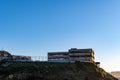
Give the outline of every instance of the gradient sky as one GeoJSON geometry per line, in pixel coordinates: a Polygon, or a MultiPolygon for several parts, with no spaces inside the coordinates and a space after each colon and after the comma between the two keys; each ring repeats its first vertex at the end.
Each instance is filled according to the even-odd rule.
{"type": "Polygon", "coordinates": [[[105,69],[107,71],[115,71],[120,70],[120,0],[0,0],[0,48],[8,51],[13,54],[36,56],[46,56],[48,51],[66,51],[71,48],[93,48],[95,52],[96,61],[100,61],[101,63],[101,67],[105,69]]]}

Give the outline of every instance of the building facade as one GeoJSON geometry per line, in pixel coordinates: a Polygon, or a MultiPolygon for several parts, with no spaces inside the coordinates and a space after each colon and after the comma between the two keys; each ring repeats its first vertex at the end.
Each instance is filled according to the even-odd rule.
{"type": "Polygon", "coordinates": [[[49,52],[48,55],[48,61],[53,62],[68,62],[69,61],[69,57],[68,52],[49,52]]]}
{"type": "Polygon", "coordinates": [[[9,52],[2,50],[0,52],[0,61],[3,60],[12,60],[12,56],[9,52]]]}
{"type": "Polygon", "coordinates": [[[16,55],[11,55],[9,52],[2,50],[0,52],[0,61],[4,60],[11,61],[31,61],[31,57],[29,56],[16,55]]]}
{"type": "Polygon", "coordinates": [[[31,61],[31,57],[29,56],[16,55],[12,55],[12,59],[15,61],[31,61]]]}
{"type": "Polygon", "coordinates": [[[94,58],[95,60],[94,55],[94,51],[91,49],[82,49],[72,48],[67,51],[65,52],[48,52],[48,61],[51,62],[73,62],[77,61],[84,62],[94,62],[94,58]]]}

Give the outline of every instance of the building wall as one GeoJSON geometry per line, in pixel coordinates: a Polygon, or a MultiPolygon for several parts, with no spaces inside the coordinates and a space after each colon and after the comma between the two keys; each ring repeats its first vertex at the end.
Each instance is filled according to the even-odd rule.
{"type": "Polygon", "coordinates": [[[12,55],[8,52],[3,50],[1,51],[0,52],[0,62],[1,60],[5,60],[12,61],[10,60],[20,61],[24,61],[27,60],[25,61],[31,60],[31,57],[30,56],[26,56],[16,55],[12,55]]]}
{"type": "Polygon", "coordinates": [[[64,62],[69,61],[69,57],[68,52],[52,52],[48,53],[48,61],[53,62],[64,62]]]}
{"type": "Polygon", "coordinates": [[[94,62],[94,57],[93,53],[69,53],[70,59],[70,60],[75,61],[81,61],[94,62]]]}
{"type": "Polygon", "coordinates": [[[48,61],[49,61],[53,62],[51,61],[56,62],[67,62],[65,61],[70,62],[72,61],[72,62],[76,61],[87,62],[94,62],[94,51],[91,49],[72,49],[74,50],[71,49],[69,50],[67,51],[69,52],[49,52],[48,55],[48,61]]]}
{"type": "Polygon", "coordinates": [[[18,61],[30,61],[31,59],[31,57],[30,56],[26,56],[16,55],[12,55],[13,60],[18,61]]]}
{"type": "Polygon", "coordinates": [[[10,53],[6,51],[2,50],[1,52],[0,50],[0,61],[3,60],[12,60],[12,57],[10,53]]]}

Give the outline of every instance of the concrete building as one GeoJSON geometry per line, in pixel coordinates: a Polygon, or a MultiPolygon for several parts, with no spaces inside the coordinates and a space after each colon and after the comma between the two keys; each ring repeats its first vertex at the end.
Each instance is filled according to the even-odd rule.
{"type": "Polygon", "coordinates": [[[73,62],[77,61],[84,62],[94,62],[94,51],[91,49],[82,49],[72,48],[67,51],[65,52],[48,52],[48,61],[51,62],[73,62]]]}
{"type": "Polygon", "coordinates": [[[53,62],[68,62],[69,61],[69,57],[68,52],[49,52],[48,55],[48,61],[53,62]]]}

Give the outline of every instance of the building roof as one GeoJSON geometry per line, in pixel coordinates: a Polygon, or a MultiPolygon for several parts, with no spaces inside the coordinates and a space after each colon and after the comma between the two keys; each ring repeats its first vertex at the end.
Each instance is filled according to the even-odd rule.
{"type": "Polygon", "coordinates": [[[94,50],[92,48],[82,49],[72,48],[67,51],[69,52],[65,51],[67,52],[48,52],[48,55],[62,55],[60,54],[64,55],[62,54],[66,55],[70,53],[94,53],[94,50]]]}
{"type": "Polygon", "coordinates": [[[19,55],[11,55],[14,57],[20,56],[21,57],[32,57],[30,56],[19,55]]]}
{"type": "Polygon", "coordinates": [[[84,49],[71,48],[70,50],[69,48],[69,52],[72,53],[93,53],[91,52],[95,53],[94,52],[92,48],[84,49]]]}
{"type": "Polygon", "coordinates": [[[48,55],[68,55],[68,52],[48,52],[48,55]]]}

